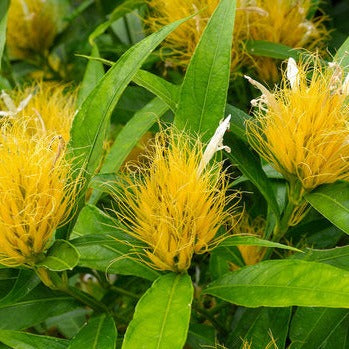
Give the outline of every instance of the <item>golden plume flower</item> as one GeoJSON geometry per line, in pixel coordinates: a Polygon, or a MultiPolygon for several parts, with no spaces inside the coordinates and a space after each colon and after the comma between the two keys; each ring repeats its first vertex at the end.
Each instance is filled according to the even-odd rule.
{"type": "Polygon", "coordinates": [[[11,57],[19,59],[31,58],[38,54],[42,55],[45,54],[52,44],[54,39],[63,26],[61,17],[62,5],[63,1],[51,0],[11,0],[8,16],[7,33],[7,43],[11,57]]]}
{"type": "Polygon", "coordinates": [[[31,132],[35,129],[41,133],[50,134],[54,136],[62,137],[65,143],[69,142],[71,124],[76,111],[75,102],[76,104],[76,92],[67,91],[69,86],[53,82],[44,82],[40,81],[24,89],[16,89],[9,92],[2,91],[0,98],[0,116],[12,118],[26,118],[28,123],[32,123],[29,128],[31,132]]]}
{"type": "MultiPolygon", "coordinates": [[[[234,234],[247,235],[256,236],[260,238],[264,237],[266,227],[266,223],[265,219],[258,215],[256,218],[251,218],[248,214],[244,213],[237,224],[234,229],[234,234]]],[[[238,248],[243,259],[246,265],[252,265],[256,264],[262,260],[266,252],[266,248],[264,247],[248,245],[239,245],[238,248]]]]}
{"type": "MultiPolygon", "coordinates": [[[[277,65],[273,59],[260,57],[251,57],[244,49],[246,40],[264,40],[287,45],[293,48],[299,48],[303,47],[308,49],[319,48],[328,37],[328,33],[323,23],[326,17],[321,16],[311,19],[307,18],[312,6],[312,0],[280,0],[276,1],[264,0],[237,0],[237,7],[235,19],[231,69],[235,71],[243,65],[254,65],[261,78],[268,80],[278,77],[277,65]]],[[[184,23],[172,33],[168,37],[163,43],[163,47],[169,49],[169,52],[163,51],[165,57],[168,64],[185,68],[188,64],[205,27],[209,19],[213,13],[219,1],[215,0],[147,0],[150,10],[149,16],[145,18],[145,22],[151,31],[156,31],[163,26],[200,11],[194,18],[189,20],[184,23]]]]}
{"type": "Polygon", "coordinates": [[[49,246],[52,241],[56,229],[65,222],[70,212],[76,191],[76,181],[72,180],[70,163],[65,160],[63,146],[60,138],[40,135],[34,132],[32,136],[28,134],[29,123],[27,119],[15,119],[8,122],[3,123],[0,130],[0,193],[0,263],[7,266],[32,265],[41,258],[42,254],[49,246]]]}
{"type": "Polygon", "coordinates": [[[349,92],[349,77],[343,77],[343,71],[338,64],[333,63],[323,68],[321,60],[316,54],[304,59],[298,64],[290,57],[287,68],[280,88],[276,88],[271,92],[258,82],[247,77],[252,84],[262,91],[262,96],[251,103],[256,107],[255,120],[247,122],[247,130],[250,143],[254,149],[288,180],[291,190],[298,187],[298,198],[301,199],[304,193],[312,190],[322,184],[334,182],[338,180],[349,180],[349,130],[348,126],[349,116],[348,98],[349,92]]]}
{"type": "Polygon", "coordinates": [[[225,174],[222,170],[222,163],[210,163],[212,150],[222,149],[221,142],[224,131],[229,125],[229,118],[222,123],[204,152],[203,145],[199,138],[194,139],[186,133],[177,131],[172,128],[162,131],[156,135],[152,148],[143,164],[138,164],[138,169],[131,176],[123,176],[115,196],[118,203],[120,211],[116,213],[126,228],[127,233],[144,244],[141,254],[143,260],[155,269],[180,272],[189,268],[193,254],[204,253],[217,244],[222,238],[217,236],[218,229],[231,219],[234,205],[230,202],[236,197],[236,194],[227,195],[227,182],[225,174]]]}

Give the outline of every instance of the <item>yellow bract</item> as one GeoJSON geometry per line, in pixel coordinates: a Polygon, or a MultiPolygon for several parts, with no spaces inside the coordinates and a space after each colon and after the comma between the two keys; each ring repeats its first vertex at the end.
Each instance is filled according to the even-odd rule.
{"type": "MultiPolygon", "coordinates": [[[[278,75],[277,66],[274,61],[268,58],[261,58],[249,56],[244,48],[244,41],[249,40],[264,40],[282,44],[295,48],[303,47],[310,49],[321,46],[328,36],[326,29],[323,24],[324,17],[308,20],[307,17],[311,9],[312,0],[237,0],[237,5],[232,52],[232,71],[236,70],[242,65],[254,65],[262,79],[276,79],[278,75]]],[[[218,0],[147,0],[152,14],[144,20],[152,31],[158,30],[163,26],[200,11],[194,18],[184,23],[166,39],[163,46],[170,49],[169,55],[166,59],[167,63],[177,66],[186,67],[193,53],[203,31],[208,21],[218,4],[218,0]]]]}
{"type": "Polygon", "coordinates": [[[44,54],[52,44],[55,37],[61,28],[59,9],[59,3],[54,0],[11,0],[8,17],[7,36],[7,44],[11,55],[15,58],[20,59],[33,57],[36,54],[44,54]]]}
{"type": "Polygon", "coordinates": [[[0,264],[11,266],[16,266],[24,264],[33,265],[42,252],[43,253],[50,243],[57,227],[64,222],[71,209],[75,188],[74,182],[71,182],[70,165],[64,158],[60,139],[50,136],[44,136],[35,134],[32,136],[28,135],[29,124],[27,119],[16,119],[2,125],[0,132],[0,255],[0,264]]]}
{"type": "Polygon", "coordinates": [[[139,170],[130,177],[125,177],[118,183],[121,187],[118,191],[116,197],[120,204],[121,210],[119,217],[126,226],[128,234],[146,244],[143,250],[147,258],[146,262],[156,269],[164,270],[183,271],[189,268],[193,254],[203,253],[219,242],[221,238],[216,236],[218,229],[231,218],[232,208],[224,209],[237,194],[227,195],[227,183],[225,179],[225,175],[221,170],[221,164],[209,164],[204,169],[200,170],[203,153],[203,145],[198,139],[194,140],[186,134],[171,130],[159,132],[155,139],[153,146],[146,162],[137,165],[139,170]]]}
{"type": "Polygon", "coordinates": [[[263,94],[259,100],[253,102],[258,106],[255,112],[256,120],[247,123],[249,140],[254,149],[277,169],[290,182],[292,187],[300,185],[303,191],[310,191],[323,183],[330,183],[340,180],[349,180],[349,137],[348,78],[344,79],[343,72],[336,63],[322,70],[320,58],[314,56],[298,64],[289,64],[289,77],[285,74],[283,83],[280,88],[270,92],[258,83],[250,79],[252,83],[262,90],[263,94]]]}

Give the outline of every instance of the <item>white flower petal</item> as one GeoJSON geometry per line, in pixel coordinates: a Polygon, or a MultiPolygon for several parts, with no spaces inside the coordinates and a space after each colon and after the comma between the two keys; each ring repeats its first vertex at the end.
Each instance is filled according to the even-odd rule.
{"type": "Polygon", "coordinates": [[[292,89],[299,86],[299,72],[296,61],[292,58],[290,58],[288,59],[287,68],[287,78],[289,81],[292,89]]]}

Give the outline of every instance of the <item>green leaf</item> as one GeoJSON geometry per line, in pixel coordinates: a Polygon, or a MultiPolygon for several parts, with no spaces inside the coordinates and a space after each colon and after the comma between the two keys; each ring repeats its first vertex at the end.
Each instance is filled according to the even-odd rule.
{"type": "Polygon", "coordinates": [[[271,180],[269,180],[262,168],[259,158],[253,153],[249,150],[248,146],[235,136],[229,132],[226,136],[226,143],[231,149],[231,153],[227,153],[226,156],[230,159],[233,164],[237,165],[240,170],[257,188],[263,196],[274,213],[278,217],[280,216],[280,212],[278,204],[274,193],[271,184],[271,180]]]}
{"type": "Polygon", "coordinates": [[[190,317],[193,294],[193,287],[190,277],[186,274],[178,274],[170,273],[159,277],[142,297],[137,304],[134,316],[127,329],[122,347],[122,349],[133,349],[145,346],[147,349],[160,348],[182,349],[186,340],[190,317]]]}
{"type": "MultiPolygon", "coordinates": [[[[118,171],[125,160],[134,147],[135,147],[141,138],[155,122],[159,120],[164,113],[168,110],[168,106],[160,98],[155,98],[144,107],[134,114],[133,118],[127,123],[117,136],[109,152],[106,156],[104,163],[100,171],[101,174],[114,173],[118,171]]],[[[94,190],[89,201],[92,204],[97,202],[100,196],[101,192],[97,190],[94,190]]]]}
{"type": "Polygon", "coordinates": [[[192,349],[214,348],[216,344],[215,328],[202,324],[198,324],[194,323],[190,324],[186,345],[187,345],[192,349]]]}
{"type": "Polygon", "coordinates": [[[32,270],[23,269],[19,271],[18,276],[14,285],[4,297],[0,299],[0,306],[9,304],[13,303],[27,295],[31,291],[40,283],[40,280],[32,270]]]}
{"type": "MultiPolygon", "coordinates": [[[[103,65],[100,61],[96,60],[90,59],[87,64],[86,70],[84,74],[83,80],[79,89],[77,100],[77,105],[80,106],[87,97],[96,86],[105,73],[103,65]]],[[[97,45],[93,45],[91,53],[91,57],[99,57],[99,51],[97,45]]]]}
{"type": "Polygon", "coordinates": [[[344,246],[342,247],[338,247],[331,249],[323,250],[309,249],[305,250],[305,253],[298,253],[292,256],[292,258],[305,260],[308,261],[312,261],[329,264],[342,269],[349,271],[349,246],[344,246]]]}
{"type": "Polygon", "coordinates": [[[2,0],[0,3],[0,72],[1,70],[1,65],[2,57],[4,49],[6,38],[7,17],[10,2],[9,0],[2,0]]]}
{"type": "MultiPolygon", "coordinates": [[[[85,176],[88,180],[99,164],[103,149],[103,143],[110,116],[118,101],[121,95],[133,77],[149,55],[161,42],[167,35],[187,19],[183,19],[164,27],[159,31],[149,36],[129,49],[111,68],[103,77],[85,100],[74,119],[71,131],[71,138],[69,144],[71,150],[70,155],[74,160],[77,168],[81,169],[82,163],[85,176]]],[[[83,196],[84,192],[83,190],[80,195],[83,196]]]]}
{"type": "Polygon", "coordinates": [[[349,311],[345,309],[313,308],[298,308],[292,320],[290,331],[290,338],[293,343],[289,346],[293,349],[315,349],[324,348],[328,349],[347,348],[349,343],[348,333],[349,323],[349,311]]]}
{"type": "Polygon", "coordinates": [[[39,267],[44,267],[52,271],[58,271],[71,270],[78,264],[79,258],[79,254],[76,248],[72,244],[67,241],[63,240],[56,240],[54,244],[48,251],[45,259],[35,265],[39,267]]]}
{"type": "Polygon", "coordinates": [[[36,349],[40,348],[59,349],[64,349],[68,347],[69,341],[63,339],[45,336],[42,336],[29,333],[16,331],[6,330],[0,330],[0,342],[5,344],[12,348],[17,349],[36,349]]]}
{"type": "Polygon", "coordinates": [[[345,41],[337,51],[336,55],[334,57],[333,61],[334,61],[340,64],[347,73],[349,73],[349,57],[348,53],[349,49],[349,35],[348,37],[345,41]]]}
{"type": "Polygon", "coordinates": [[[231,132],[237,137],[241,140],[247,143],[246,130],[245,124],[246,120],[250,119],[251,117],[247,114],[241,110],[229,104],[226,105],[225,113],[231,115],[230,126],[230,132],[231,132]]]}
{"type": "Polygon", "coordinates": [[[71,349],[114,349],[117,336],[117,332],[113,318],[108,315],[104,314],[97,317],[90,319],[86,326],[83,327],[76,336],[72,339],[68,348],[71,349]]]}
{"type": "Polygon", "coordinates": [[[232,40],[232,35],[234,26],[236,2],[235,0],[221,0],[208,23],[203,33],[188,67],[182,86],[178,107],[175,118],[175,125],[180,129],[188,127],[191,131],[202,134],[207,141],[214,133],[218,125],[220,120],[224,118],[226,99],[229,84],[232,40]]]}
{"type": "Polygon", "coordinates": [[[224,240],[222,243],[217,246],[217,248],[224,247],[229,247],[243,245],[261,246],[262,247],[277,248],[289,250],[294,251],[301,252],[300,250],[291,246],[286,245],[259,238],[255,236],[247,235],[233,235],[224,240]]]}
{"type": "Polygon", "coordinates": [[[79,307],[80,306],[78,302],[69,296],[67,296],[58,292],[54,292],[42,286],[38,286],[25,297],[13,304],[0,306],[0,319],[6,319],[6,321],[0,321],[0,329],[9,329],[16,330],[25,329],[35,325],[45,320],[50,317],[55,316],[70,311],[79,307]]]}
{"type": "Polygon", "coordinates": [[[322,186],[308,194],[305,195],[305,199],[318,211],[325,217],[335,225],[349,235],[349,194],[349,183],[343,182],[336,183],[322,186]]]}
{"type": "Polygon", "coordinates": [[[71,243],[76,247],[80,254],[79,266],[86,267],[109,273],[128,275],[133,275],[153,281],[160,274],[146,265],[134,253],[132,245],[130,245],[120,237],[116,239],[108,235],[100,234],[90,235],[71,240],[71,243]]]}
{"type": "Polygon", "coordinates": [[[171,109],[174,113],[176,111],[179,98],[180,86],[175,85],[161,78],[156,75],[149,72],[143,70],[139,70],[134,77],[133,80],[134,83],[145,88],[154,94],[165,102],[171,109]]]}
{"type": "Polygon", "coordinates": [[[245,47],[248,53],[258,56],[271,57],[271,58],[284,60],[291,57],[298,61],[300,51],[282,44],[260,40],[255,41],[251,40],[245,43],[245,47]]]}
{"type": "Polygon", "coordinates": [[[247,341],[254,348],[268,348],[273,338],[278,348],[284,348],[288,332],[288,328],[291,315],[291,308],[268,308],[260,307],[262,308],[248,309],[239,309],[238,320],[229,336],[228,341],[229,348],[244,348],[243,341],[247,341]]]}
{"type": "Polygon", "coordinates": [[[349,308],[349,272],[325,264],[298,260],[269,260],[253,266],[245,267],[237,271],[225,275],[221,278],[208,286],[204,293],[218,297],[235,304],[251,307],[267,306],[271,307],[304,306],[335,307],[349,308]]]}

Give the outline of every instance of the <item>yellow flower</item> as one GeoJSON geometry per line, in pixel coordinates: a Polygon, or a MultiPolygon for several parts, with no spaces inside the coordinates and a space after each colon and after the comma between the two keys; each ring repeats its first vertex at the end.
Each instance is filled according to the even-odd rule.
{"type": "MultiPolygon", "coordinates": [[[[259,216],[253,219],[249,215],[244,213],[238,223],[234,229],[234,234],[247,235],[257,236],[258,237],[263,238],[265,233],[266,226],[266,222],[263,218],[259,216]]],[[[242,257],[246,265],[252,265],[256,264],[262,260],[267,250],[263,247],[248,245],[239,245],[238,248],[242,257]]]]}
{"type": "Polygon", "coordinates": [[[68,86],[62,84],[50,82],[39,82],[29,87],[10,91],[8,96],[5,92],[2,92],[0,100],[0,114],[7,115],[12,118],[26,118],[28,122],[31,122],[30,127],[31,131],[35,129],[39,132],[45,134],[51,134],[55,136],[61,136],[65,142],[69,142],[71,124],[76,110],[75,106],[76,96],[76,92],[66,92],[68,86]]]}
{"type": "Polygon", "coordinates": [[[36,134],[32,136],[28,135],[28,124],[26,120],[16,119],[3,124],[0,131],[0,241],[0,263],[7,266],[32,265],[38,260],[51,243],[56,229],[65,222],[69,214],[76,189],[76,185],[71,178],[71,166],[64,158],[64,146],[59,138],[50,136],[44,136],[36,134]]]}
{"type": "Polygon", "coordinates": [[[291,189],[300,186],[300,198],[305,191],[310,191],[322,184],[334,182],[338,180],[349,180],[349,130],[348,126],[349,118],[348,96],[349,77],[344,78],[342,69],[334,62],[325,68],[321,67],[321,59],[315,55],[297,64],[292,58],[288,62],[288,66],[281,87],[269,92],[264,86],[248,77],[251,83],[262,91],[262,96],[251,103],[257,107],[255,114],[256,119],[247,123],[247,130],[250,143],[255,150],[278,170],[289,181],[291,189]]]}
{"type": "MultiPolygon", "coordinates": [[[[250,57],[244,48],[244,41],[249,40],[264,40],[282,44],[295,48],[303,47],[310,49],[321,46],[328,36],[326,29],[323,24],[325,17],[321,16],[311,20],[306,19],[312,4],[312,0],[279,0],[275,1],[265,0],[237,0],[237,5],[232,52],[232,70],[235,71],[243,65],[254,65],[262,79],[275,79],[278,75],[277,66],[274,60],[267,58],[250,57]]],[[[150,10],[150,15],[144,20],[152,32],[176,20],[190,15],[196,12],[201,11],[192,19],[183,24],[167,38],[163,45],[169,52],[163,51],[164,56],[169,55],[165,60],[168,64],[185,68],[188,64],[203,31],[208,21],[218,4],[218,0],[147,0],[150,10]]]]}
{"type": "MultiPolygon", "coordinates": [[[[124,176],[120,182],[120,188],[117,192],[116,197],[120,205],[120,210],[117,214],[127,228],[127,233],[145,244],[143,251],[149,265],[160,270],[171,270],[177,272],[183,271],[189,268],[193,254],[204,253],[218,243],[223,238],[217,236],[218,229],[230,219],[233,211],[233,205],[229,205],[236,194],[227,195],[227,183],[224,172],[221,171],[221,163],[209,163],[210,159],[204,156],[203,145],[199,139],[193,139],[185,133],[169,129],[156,135],[153,146],[145,162],[138,165],[138,170],[130,177],[124,176]]],[[[216,134],[207,148],[206,154],[211,152],[211,148],[219,149],[215,138],[222,136],[216,134]]]]}
{"type": "Polygon", "coordinates": [[[62,28],[61,12],[63,4],[56,0],[11,0],[8,17],[7,34],[7,43],[9,50],[11,56],[18,59],[30,58],[38,54],[43,55],[51,46],[55,37],[62,28]]]}

